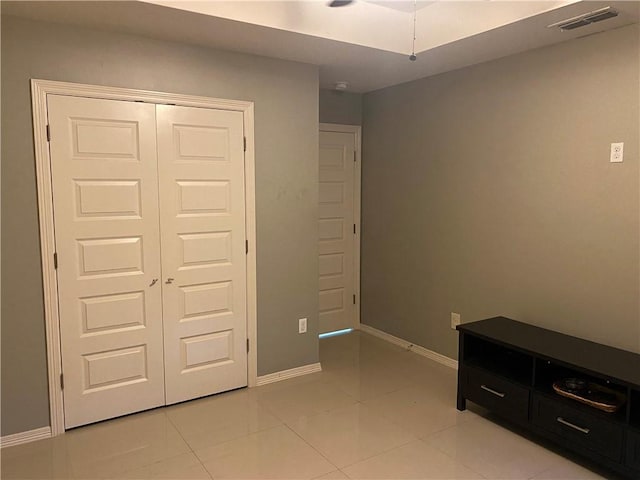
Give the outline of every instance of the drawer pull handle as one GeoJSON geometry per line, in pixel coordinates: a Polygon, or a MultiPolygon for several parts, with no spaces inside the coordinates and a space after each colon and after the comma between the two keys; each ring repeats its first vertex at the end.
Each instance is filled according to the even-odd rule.
{"type": "Polygon", "coordinates": [[[557,422],[558,422],[573,429],[582,432],[580,433],[589,434],[591,429],[580,427],[572,423],[567,421],[561,417],[557,417],[557,422]]]}
{"type": "Polygon", "coordinates": [[[505,393],[499,392],[485,385],[481,385],[481,388],[486,391],[492,394],[501,398],[503,398],[505,397],[505,393]]]}

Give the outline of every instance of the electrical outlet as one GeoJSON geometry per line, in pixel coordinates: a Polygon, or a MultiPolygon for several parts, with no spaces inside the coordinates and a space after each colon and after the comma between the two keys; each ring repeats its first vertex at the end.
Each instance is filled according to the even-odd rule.
{"type": "Polygon", "coordinates": [[[610,158],[610,163],[619,163],[623,162],[623,149],[624,145],[623,141],[618,143],[611,143],[610,158]]]}
{"type": "Polygon", "coordinates": [[[302,318],[298,320],[299,324],[299,333],[302,334],[307,332],[307,318],[302,318]]]}
{"type": "Polygon", "coordinates": [[[451,327],[452,329],[456,329],[456,326],[460,325],[461,321],[461,316],[459,313],[451,312],[451,327]]]}

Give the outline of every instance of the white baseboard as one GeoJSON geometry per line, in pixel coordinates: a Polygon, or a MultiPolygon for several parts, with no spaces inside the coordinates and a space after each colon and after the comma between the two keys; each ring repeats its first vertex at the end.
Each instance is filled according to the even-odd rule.
{"type": "Polygon", "coordinates": [[[32,430],[9,435],[0,437],[0,444],[2,448],[18,445],[34,441],[51,437],[51,427],[48,426],[32,430]]]}
{"type": "Polygon", "coordinates": [[[257,379],[257,386],[263,385],[280,381],[295,377],[322,371],[320,362],[307,365],[260,376],[257,379]]]}
{"type": "Polygon", "coordinates": [[[367,333],[394,344],[402,347],[415,353],[435,361],[441,364],[454,369],[458,369],[458,361],[428,349],[387,333],[370,326],[364,324],[360,324],[360,330],[367,333]]]}

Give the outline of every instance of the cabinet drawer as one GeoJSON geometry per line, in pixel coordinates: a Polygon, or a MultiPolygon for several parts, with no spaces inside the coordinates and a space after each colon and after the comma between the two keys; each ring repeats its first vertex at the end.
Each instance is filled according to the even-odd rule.
{"type": "Polygon", "coordinates": [[[628,433],[627,446],[626,465],[631,468],[636,469],[640,471],[640,431],[630,430],[628,433]]]}
{"type": "Polygon", "coordinates": [[[602,418],[597,417],[550,398],[538,394],[534,394],[532,417],[533,424],[545,430],[556,434],[567,440],[566,446],[570,447],[572,445],[592,450],[617,462],[621,461],[623,438],[623,428],[619,425],[602,418]]]}
{"type": "Polygon", "coordinates": [[[465,379],[463,393],[464,397],[484,407],[501,416],[524,424],[528,420],[529,397],[529,389],[475,367],[464,366],[464,373],[465,379]]]}

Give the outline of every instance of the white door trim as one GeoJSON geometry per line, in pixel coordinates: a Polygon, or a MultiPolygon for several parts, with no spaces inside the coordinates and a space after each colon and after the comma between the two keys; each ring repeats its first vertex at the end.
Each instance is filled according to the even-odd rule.
{"type": "Polygon", "coordinates": [[[356,233],[354,236],[354,290],[356,297],[356,303],[354,311],[354,324],[358,330],[360,323],[360,302],[361,298],[360,293],[361,235],[361,167],[362,160],[361,149],[361,126],[324,123],[320,123],[319,126],[320,131],[327,132],[353,133],[355,137],[355,153],[356,157],[354,181],[354,221],[356,225],[356,233]]]}
{"type": "Polygon", "coordinates": [[[249,247],[247,258],[247,334],[251,347],[248,354],[248,383],[250,387],[257,385],[257,307],[256,260],[255,183],[254,114],[254,102],[230,100],[170,93],[32,79],[31,86],[38,201],[39,221],[44,297],[51,433],[54,436],[64,433],[64,415],[62,391],[60,383],[61,365],[60,335],[58,311],[58,288],[54,263],[55,241],[54,232],[50,158],[47,134],[47,95],[51,94],[128,101],[140,101],[157,104],[167,104],[243,112],[244,134],[246,138],[245,167],[246,232],[249,247]]]}

